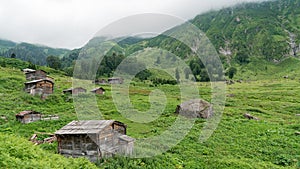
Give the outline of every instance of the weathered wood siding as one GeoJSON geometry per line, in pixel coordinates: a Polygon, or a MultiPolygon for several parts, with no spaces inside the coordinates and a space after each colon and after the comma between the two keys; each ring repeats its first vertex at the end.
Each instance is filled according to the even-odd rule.
{"type": "Polygon", "coordinates": [[[119,153],[122,154],[129,156],[133,154],[134,142],[135,141],[128,141],[120,139],[119,140],[119,144],[118,142],[119,146],[119,153]]]}
{"type": "Polygon", "coordinates": [[[34,83],[26,83],[25,86],[25,92],[30,93],[32,95],[42,95],[42,94],[47,96],[48,95],[53,94],[54,88],[54,83],[51,82],[46,80],[44,80],[34,83]]]}
{"type": "Polygon", "coordinates": [[[115,131],[121,134],[126,135],[126,125],[122,124],[124,123],[120,123],[116,121],[112,124],[114,131],[115,131]]]}
{"type": "Polygon", "coordinates": [[[134,139],[126,135],[126,125],[117,121],[107,120],[99,121],[98,125],[97,122],[91,120],[89,121],[74,121],[70,123],[55,133],[58,141],[58,152],[63,155],[69,157],[85,157],[94,162],[104,157],[110,157],[116,154],[120,153],[128,155],[131,155],[133,150],[134,139]]]}
{"type": "Polygon", "coordinates": [[[43,93],[46,94],[51,94],[53,93],[53,89],[54,87],[53,83],[46,81],[40,81],[42,82],[38,82],[36,85],[37,90],[39,87],[39,89],[43,89],[43,93]]]}
{"type": "Polygon", "coordinates": [[[99,147],[94,141],[90,135],[82,134],[80,135],[62,135],[64,136],[58,135],[56,136],[58,141],[58,152],[63,155],[67,157],[85,157],[91,161],[96,161],[100,159],[101,157],[101,153],[99,147]]]}

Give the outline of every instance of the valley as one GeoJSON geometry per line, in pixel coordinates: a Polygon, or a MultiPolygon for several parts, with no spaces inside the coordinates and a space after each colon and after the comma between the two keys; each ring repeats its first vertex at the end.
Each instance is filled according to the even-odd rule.
{"type": "MultiPolygon", "coordinates": [[[[185,40],[190,32],[185,30],[184,24],[172,28],[155,37],[127,36],[105,41],[106,37],[94,37],[83,47],[75,49],[52,48],[47,46],[0,39],[0,168],[103,168],[107,169],[126,168],[192,168],[240,168],[293,169],[300,168],[300,14],[300,0],[276,0],[268,1],[243,3],[233,6],[209,11],[198,15],[188,21],[203,32],[208,41],[193,41],[191,47],[175,38],[166,35],[174,30],[181,30],[178,36],[185,40]],[[112,120],[110,135],[112,139],[102,138],[106,144],[114,141],[114,124],[121,126],[123,140],[118,140],[118,144],[127,140],[154,138],[163,135],[162,143],[169,143],[173,141],[168,132],[177,121],[185,123],[188,118],[190,127],[175,126],[175,139],[187,130],[186,135],[173,146],[169,147],[154,139],[146,145],[158,145],[155,150],[145,147],[134,146],[133,153],[147,154],[151,157],[134,158],[126,157],[116,153],[111,157],[101,157],[96,163],[84,158],[68,158],[60,154],[60,145],[64,133],[57,139],[54,133],[74,120],[112,120]],[[204,137],[203,129],[211,119],[184,117],[176,113],[184,99],[202,99],[210,103],[217,94],[218,86],[213,86],[211,81],[226,85],[224,108],[222,112],[220,122],[211,120],[218,126],[207,140],[198,139],[204,137]],[[50,83],[39,81],[33,85],[23,85],[27,82],[41,79],[26,79],[22,69],[33,70],[41,70],[50,83]],[[43,114],[38,120],[25,124],[16,119],[16,115],[23,111],[43,114]],[[116,90],[118,86],[126,86],[126,78],[115,76],[119,65],[126,61],[120,72],[132,78],[127,89],[116,90]],[[184,92],[186,97],[182,97],[181,85],[189,80],[193,81],[184,92]],[[205,54],[202,60],[197,55],[198,49],[205,54]],[[128,91],[128,98],[120,97],[122,91],[128,91]],[[193,88],[200,94],[194,98],[193,88]],[[50,89],[44,98],[44,90],[50,89]],[[152,155],[164,149],[168,151],[152,155]],[[98,64],[99,57],[104,60],[98,64]],[[82,86],[85,82],[89,88],[82,86]],[[99,46],[105,48],[98,51],[99,46]],[[207,42],[215,48],[210,48],[207,42]],[[220,57],[214,58],[214,53],[220,57]],[[135,70],[142,70],[136,74],[135,70]],[[76,80],[82,83],[75,84],[76,80]],[[78,90],[73,93],[74,87],[78,90]],[[104,50],[111,46],[110,50],[104,50]],[[129,100],[130,104],[125,103],[129,100]]],[[[85,136],[75,137],[65,143],[72,157],[74,149],[78,156],[90,155],[78,149],[73,140],[80,144],[80,148],[87,150],[90,146],[92,153],[101,154],[100,146],[96,142],[96,148],[90,145],[94,143],[86,140],[85,136]]],[[[76,130],[77,121],[69,125],[76,130]]],[[[211,114],[215,109],[207,106],[211,114]]],[[[95,122],[95,128],[89,128],[100,130],[95,122]]],[[[213,129],[214,125],[207,128],[213,129]]]]}

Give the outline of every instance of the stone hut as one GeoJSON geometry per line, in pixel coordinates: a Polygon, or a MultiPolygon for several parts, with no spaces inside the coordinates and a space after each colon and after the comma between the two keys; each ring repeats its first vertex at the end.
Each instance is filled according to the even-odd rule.
{"type": "Polygon", "coordinates": [[[63,155],[67,157],[85,157],[94,162],[104,157],[110,157],[116,154],[120,154],[131,155],[133,151],[134,139],[126,135],[126,125],[120,122],[112,120],[85,120],[83,121],[73,121],[68,124],[59,130],[55,132],[57,138],[58,144],[58,152],[63,155]]]}
{"type": "Polygon", "coordinates": [[[213,110],[211,104],[201,99],[194,99],[183,103],[177,106],[176,110],[176,114],[177,113],[184,116],[191,118],[202,118],[206,119],[212,116],[213,114],[213,110]]]}

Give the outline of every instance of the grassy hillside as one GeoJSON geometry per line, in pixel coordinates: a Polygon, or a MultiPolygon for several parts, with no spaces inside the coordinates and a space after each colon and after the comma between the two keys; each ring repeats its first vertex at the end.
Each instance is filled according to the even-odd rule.
{"type": "Polygon", "coordinates": [[[31,135],[37,132],[43,133],[44,132],[52,133],[74,118],[74,110],[70,109],[73,104],[64,101],[65,97],[61,93],[63,88],[70,87],[69,79],[65,78],[62,74],[54,70],[43,67],[41,68],[51,73],[50,75],[54,76],[57,83],[55,94],[50,97],[47,101],[42,101],[37,97],[30,96],[23,92],[23,84],[26,80],[24,74],[19,70],[29,64],[15,59],[9,59],[1,58],[0,62],[5,63],[6,67],[0,67],[0,85],[1,105],[0,110],[1,118],[0,123],[1,127],[0,132],[0,139],[2,144],[0,146],[1,152],[0,159],[0,168],[82,168],[95,168],[95,166],[85,159],[68,159],[54,153],[56,150],[56,143],[47,145],[35,146],[31,143],[28,140],[31,135]],[[34,110],[42,112],[44,114],[58,114],[62,119],[58,121],[38,122],[27,125],[23,125],[17,122],[16,121],[14,115],[23,110],[34,110]],[[62,77],[63,81],[56,77],[62,77]]]}
{"type": "Polygon", "coordinates": [[[285,78],[283,77],[287,77],[291,79],[299,80],[299,73],[300,60],[297,58],[289,57],[280,62],[276,63],[269,62],[262,59],[256,58],[252,58],[250,63],[249,64],[238,66],[240,65],[235,65],[238,69],[235,79],[252,80],[272,79],[276,80],[285,78]]]}
{"type": "MultiPolygon", "coordinates": [[[[221,122],[212,137],[202,144],[198,140],[205,120],[198,119],[187,136],[177,145],[161,155],[152,158],[132,159],[119,157],[102,160],[97,164],[99,168],[295,168],[300,167],[300,149],[299,136],[295,135],[299,129],[300,117],[295,115],[299,113],[300,102],[296,99],[300,96],[299,78],[285,79],[281,78],[275,79],[244,82],[228,86],[226,106],[221,122]],[[259,121],[250,121],[243,117],[243,113],[249,113],[259,118],[259,121]]],[[[29,168],[33,165],[43,168],[77,168],[84,167],[90,168],[94,166],[83,159],[68,159],[56,154],[56,143],[36,146],[27,141],[33,133],[52,133],[73,120],[78,118],[72,102],[68,97],[62,94],[62,90],[71,86],[71,79],[64,76],[59,72],[48,70],[55,79],[55,93],[44,101],[40,100],[39,97],[30,96],[22,91],[25,78],[19,67],[13,68],[17,59],[8,59],[9,64],[4,67],[0,67],[0,115],[8,120],[0,118],[0,140],[5,143],[0,146],[1,151],[0,158],[0,168],[29,168]],[[15,114],[23,110],[35,110],[47,114],[56,114],[60,116],[60,121],[41,121],[23,125],[15,120],[15,114]]],[[[149,94],[152,90],[159,89],[165,92],[167,99],[167,105],[162,115],[155,121],[148,123],[135,123],[123,117],[117,110],[113,102],[110,86],[104,86],[107,92],[104,96],[97,96],[98,107],[106,119],[113,119],[122,121],[128,125],[128,135],[137,138],[146,138],[160,134],[173,124],[176,117],[174,113],[176,106],[180,101],[179,86],[161,85],[153,87],[146,83],[133,82],[130,88],[130,99],[135,108],[141,110],[146,110],[150,107],[149,100],[149,94]]],[[[200,93],[202,98],[209,101],[211,92],[209,83],[198,83],[200,93]]],[[[283,65],[288,63],[282,62],[280,66],[272,66],[274,72],[284,69],[283,65]]],[[[299,70],[295,70],[295,74],[299,74],[299,70]]]]}

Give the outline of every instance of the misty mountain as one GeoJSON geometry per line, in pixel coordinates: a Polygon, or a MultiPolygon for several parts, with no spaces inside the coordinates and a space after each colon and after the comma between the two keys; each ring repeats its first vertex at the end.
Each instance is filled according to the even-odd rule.
{"type": "Polygon", "coordinates": [[[24,61],[28,61],[38,65],[47,65],[46,60],[47,57],[51,55],[61,57],[65,55],[65,54],[70,50],[66,49],[53,48],[45,46],[32,44],[28,43],[17,43],[10,41],[4,40],[0,40],[0,56],[9,57],[11,57],[13,53],[14,54],[16,58],[20,59],[24,61]]]}
{"type": "MultiPolygon", "coordinates": [[[[300,57],[300,0],[279,0],[275,1],[269,1],[258,3],[246,3],[215,11],[211,11],[197,16],[193,19],[189,21],[205,33],[214,46],[226,68],[236,64],[242,65],[250,63],[254,59],[262,59],[269,62],[279,62],[288,57],[300,57]]],[[[41,46],[25,43],[18,44],[10,41],[0,41],[0,55],[9,57],[14,53],[17,58],[37,64],[42,65],[46,65],[46,59],[48,55],[60,56],[62,64],[62,69],[71,72],[81,49],[94,47],[106,41],[107,37],[95,37],[83,48],[73,50],[57,49],[41,46]]],[[[115,45],[106,55],[107,66],[110,61],[109,56],[127,56],[137,51],[150,47],[160,48],[171,52],[188,62],[193,62],[192,65],[198,64],[201,66],[194,66],[198,69],[204,69],[201,61],[193,59],[195,55],[189,47],[175,39],[164,35],[157,35],[159,36],[149,38],[135,37],[123,37],[110,41],[115,45]]],[[[195,72],[200,72],[200,70],[195,70],[195,72]]],[[[178,27],[168,30],[177,29],[178,27]]]]}
{"type": "MultiPolygon", "coordinates": [[[[251,58],[258,58],[270,61],[279,61],[289,56],[298,57],[300,50],[300,0],[279,0],[275,1],[269,1],[258,3],[248,3],[242,4],[232,7],[226,8],[216,11],[211,11],[197,16],[189,21],[203,31],[212,43],[219,54],[224,64],[229,64],[232,62],[236,62],[240,64],[250,63],[251,58]]],[[[158,47],[170,51],[183,59],[190,59],[188,58],[194,55],[190,48],[177,40],[160,34],[159,36],[142,41],[127,47],[127,55],[147,47],[158,47]]]]}

